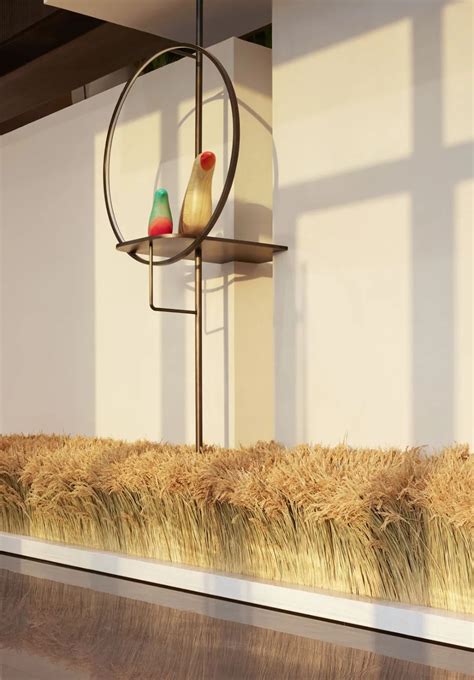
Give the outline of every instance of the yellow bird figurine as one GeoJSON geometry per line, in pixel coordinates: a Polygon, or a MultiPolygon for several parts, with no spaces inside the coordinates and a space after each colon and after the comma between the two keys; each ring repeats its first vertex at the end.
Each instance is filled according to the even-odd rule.
{"type": "Polygon", "coordinates": [[[204,151],[195,159],[182,206],[179,225],[179,233],[188,236],[197,236],[204,230],[207,225],[212,214],[212,181],[216,160],[215,154],[209,151],[204,151]]]}

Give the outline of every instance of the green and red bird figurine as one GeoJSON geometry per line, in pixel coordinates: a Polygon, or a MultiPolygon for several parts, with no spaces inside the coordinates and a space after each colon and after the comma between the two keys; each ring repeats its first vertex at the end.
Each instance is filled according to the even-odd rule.
{"type": "Polygon", "coordinates": [[[155,191],[152,209],[150,214],[148,226],[148,232],[149,236],[154,236],[172,233],[173,229],[173,222],[169,202],[168,193],[165,188],[160,188],[155,191]]]}

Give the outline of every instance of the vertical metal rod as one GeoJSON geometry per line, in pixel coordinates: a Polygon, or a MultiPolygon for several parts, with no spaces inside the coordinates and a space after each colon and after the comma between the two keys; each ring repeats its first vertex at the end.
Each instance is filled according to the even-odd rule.
{"type": "Polygon", "coordinates": [[[195,309],[196,313],[195,320],[195,408],[196,412],[195,416],[196,426],[196,450],[198,451],[202,448],[203,442],[203,416],[202,393],[202,255],[200,247],[195,250],[195,309]]]}
{"type": "MultiPolygon", "coordinates": [[[[202,365],[202,257],[201,246],[195,250],[195,371],[195,400],[196,450],[198,451],[202,448],[203,440],[202,365]]],[[[202,119],[203,97],[203,57],[202,53],[196,53],[195,76],[195,157],[202,153],[202,119]]],[[[196,0],[196,45],[203,47],[203,0],[196,0]]]]}
{"type": "Polygon", "coordinates": [[[149,305],[153,310],[153,300],[154,280],[153,273],[154,275],[153,268],[153,245],[151,240],[149,243],[149,258],[148,271],[149,293],[149,305]]]}
{"type": "MultiPolygon", "coordinates": [[[[195,78],[195,156],[198,156],[202,151],[202,117],[203,95],[203,55],[200,53],[196,53],[195,78]]],[[[196,44],[201,47],[203,46],[203,0],[196,0],[196,44]]]]}

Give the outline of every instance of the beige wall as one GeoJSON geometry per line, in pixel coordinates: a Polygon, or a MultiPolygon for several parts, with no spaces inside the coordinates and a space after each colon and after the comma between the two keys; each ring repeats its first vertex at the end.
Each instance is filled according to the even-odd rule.
{"type": "MultiPolygon", "coordinates": [[[[5,247],[2,263],[2,298],[5,314],[2,355],[4,412],[3,431],[60,431],[135,439],[144,437],[179,442],[194,442],[194,326],[192,317],[152,314],[147,303],[147,268],[116,252],[114,238],[106,217],[102,189],[102,159],[107,125],[121,88],[114,88],[2,137],[3,177],[2,235],[5,247]]],[[[155,184],[168,188],[175,225],[192,163],[194,148],[194,72],[191,60],[183,60],[140,78],[124,108],[113,149],[112,188],[117,217],[127,239],[145,234],[155,184]]],[[[204,433],[206,442],[229,444],[253,438],[253,421],[239,419],[243,401],[255,409],[263,393],[253,386],[265,384],[272,404],[272,356],[264,346],[266,361],[249,378],[247,395],[236,392],[244,343],[230,329],[246,327],[245,305],[236,317],[240,280],[246,291],[261,290],[255,272],[236,272],[233,265],[204,265],[204,433]]],[[[271,175],[262,172],[262,162],[251,162],[255,154],[271,159],[271,51],[232,39],[212,48],[228,69],[242,104],[242,126],[248,134],[242,140],[242,157],[234,191],[214,234],[232,235],[236,232],[265,237],[265,229],[271,228],[271,175]]],[[[214,185],[215,199],[221,190],[230,151],[231,120],[227,100],[223,100],[222,85],[211,65],[205,67],[204,146],[215,151],[218,159],[214,185]]],[[[193,307],[194,266],[189,261],[158,270],[155,279],[156,305],[193,307]]],[[[273,430],[273,410],[269,408],[260,417],[260,431],[270,437],[273,430]]],[[[271,306],[265,317],[262,337],[271,337],[271,306]]],[[[253,334],[256,354],[260,356],[259,338],[253,334]]],[[[271,284],[265,291],[271,299],[271,284]]]]}
{"type": "Polygon", "coordinates": [[[344,439],[355,445],[441,444],[454,441],[473,441],[472,231],[473,149],[473,6],[471,2],[350,0],[296,0],[273,0],[273,118],[276,153],[274,207],[274,239],[291,247],[275,264],[276,437],[288,443],[303,441],[339,442],[344,439]]]}
{"type": "MultiPolygon", "coordinates": [[[[3,281],[3,258],[2,253],[4,224],[3,221],[3,199],[1,187],[0,190],[0,432],[3,431],[3,391],[2,387],[3,381],[3,376],[2,372],[3,366],[2,356],[3,352],[3,297],[1,293],[1,288],[3,281]]],[[[3,166],[1,138],[0,139],[0,187],[2,186],[2,178],[3,166]]]]}
{"type": "MultiPolygon", "coordinates": [[[[270,163],[273,157],[273,240],[291,249],[276,259],[272,307],[272,267],[205,267],[205,434],[207,442],[237,443],[275,436],[284,442],[347,440],[354,445],[440,444],[473,439],[472,231],[473,175],[472,2],[456,1],[273,0],[273,149],[269,50],[229,40],[216,48],[237,84],[242,116],[242,154],[233,199],[215,233],[266,240],[271,237],[270,163]]],[[[193,327],[189,318],[152,315],[146,304],[146,269],[116,252],[105,214],[101,186],[101,160],[107,122],[119,90],[115,88],[1,138],[2,176],[3,431],[55,430],[192,442],[193,436],[193,327]]],[[[170,189],[175,220],[192,158],[193,69],[182,61],[142,78],[127,105],[115,144],[112,178],[118,217],[128,238],[144,232],[154,180],[170,189]]],[[[217,192],[228,151],[229,118],[217,79],[206,81],[205,143],[218,153],[217,192]]],[[[169,305],[193,305],[192,265],[185,263],[159,272],[155,282],[158,302],[169,305]]]]}

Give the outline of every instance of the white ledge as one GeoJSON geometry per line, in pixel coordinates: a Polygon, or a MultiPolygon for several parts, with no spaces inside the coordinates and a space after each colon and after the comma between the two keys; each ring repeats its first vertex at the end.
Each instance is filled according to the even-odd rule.
{"type": "Polygon", "coordinates": [[[0,551],[17,555],[127,578],[233,600],[246,603],[364,627],[468,648],[472,646],[474,630],[474,617],[432,608],[394,603],[319,590],[242,577],[203,569],[64,544],[0,532],[0,551]]]}

